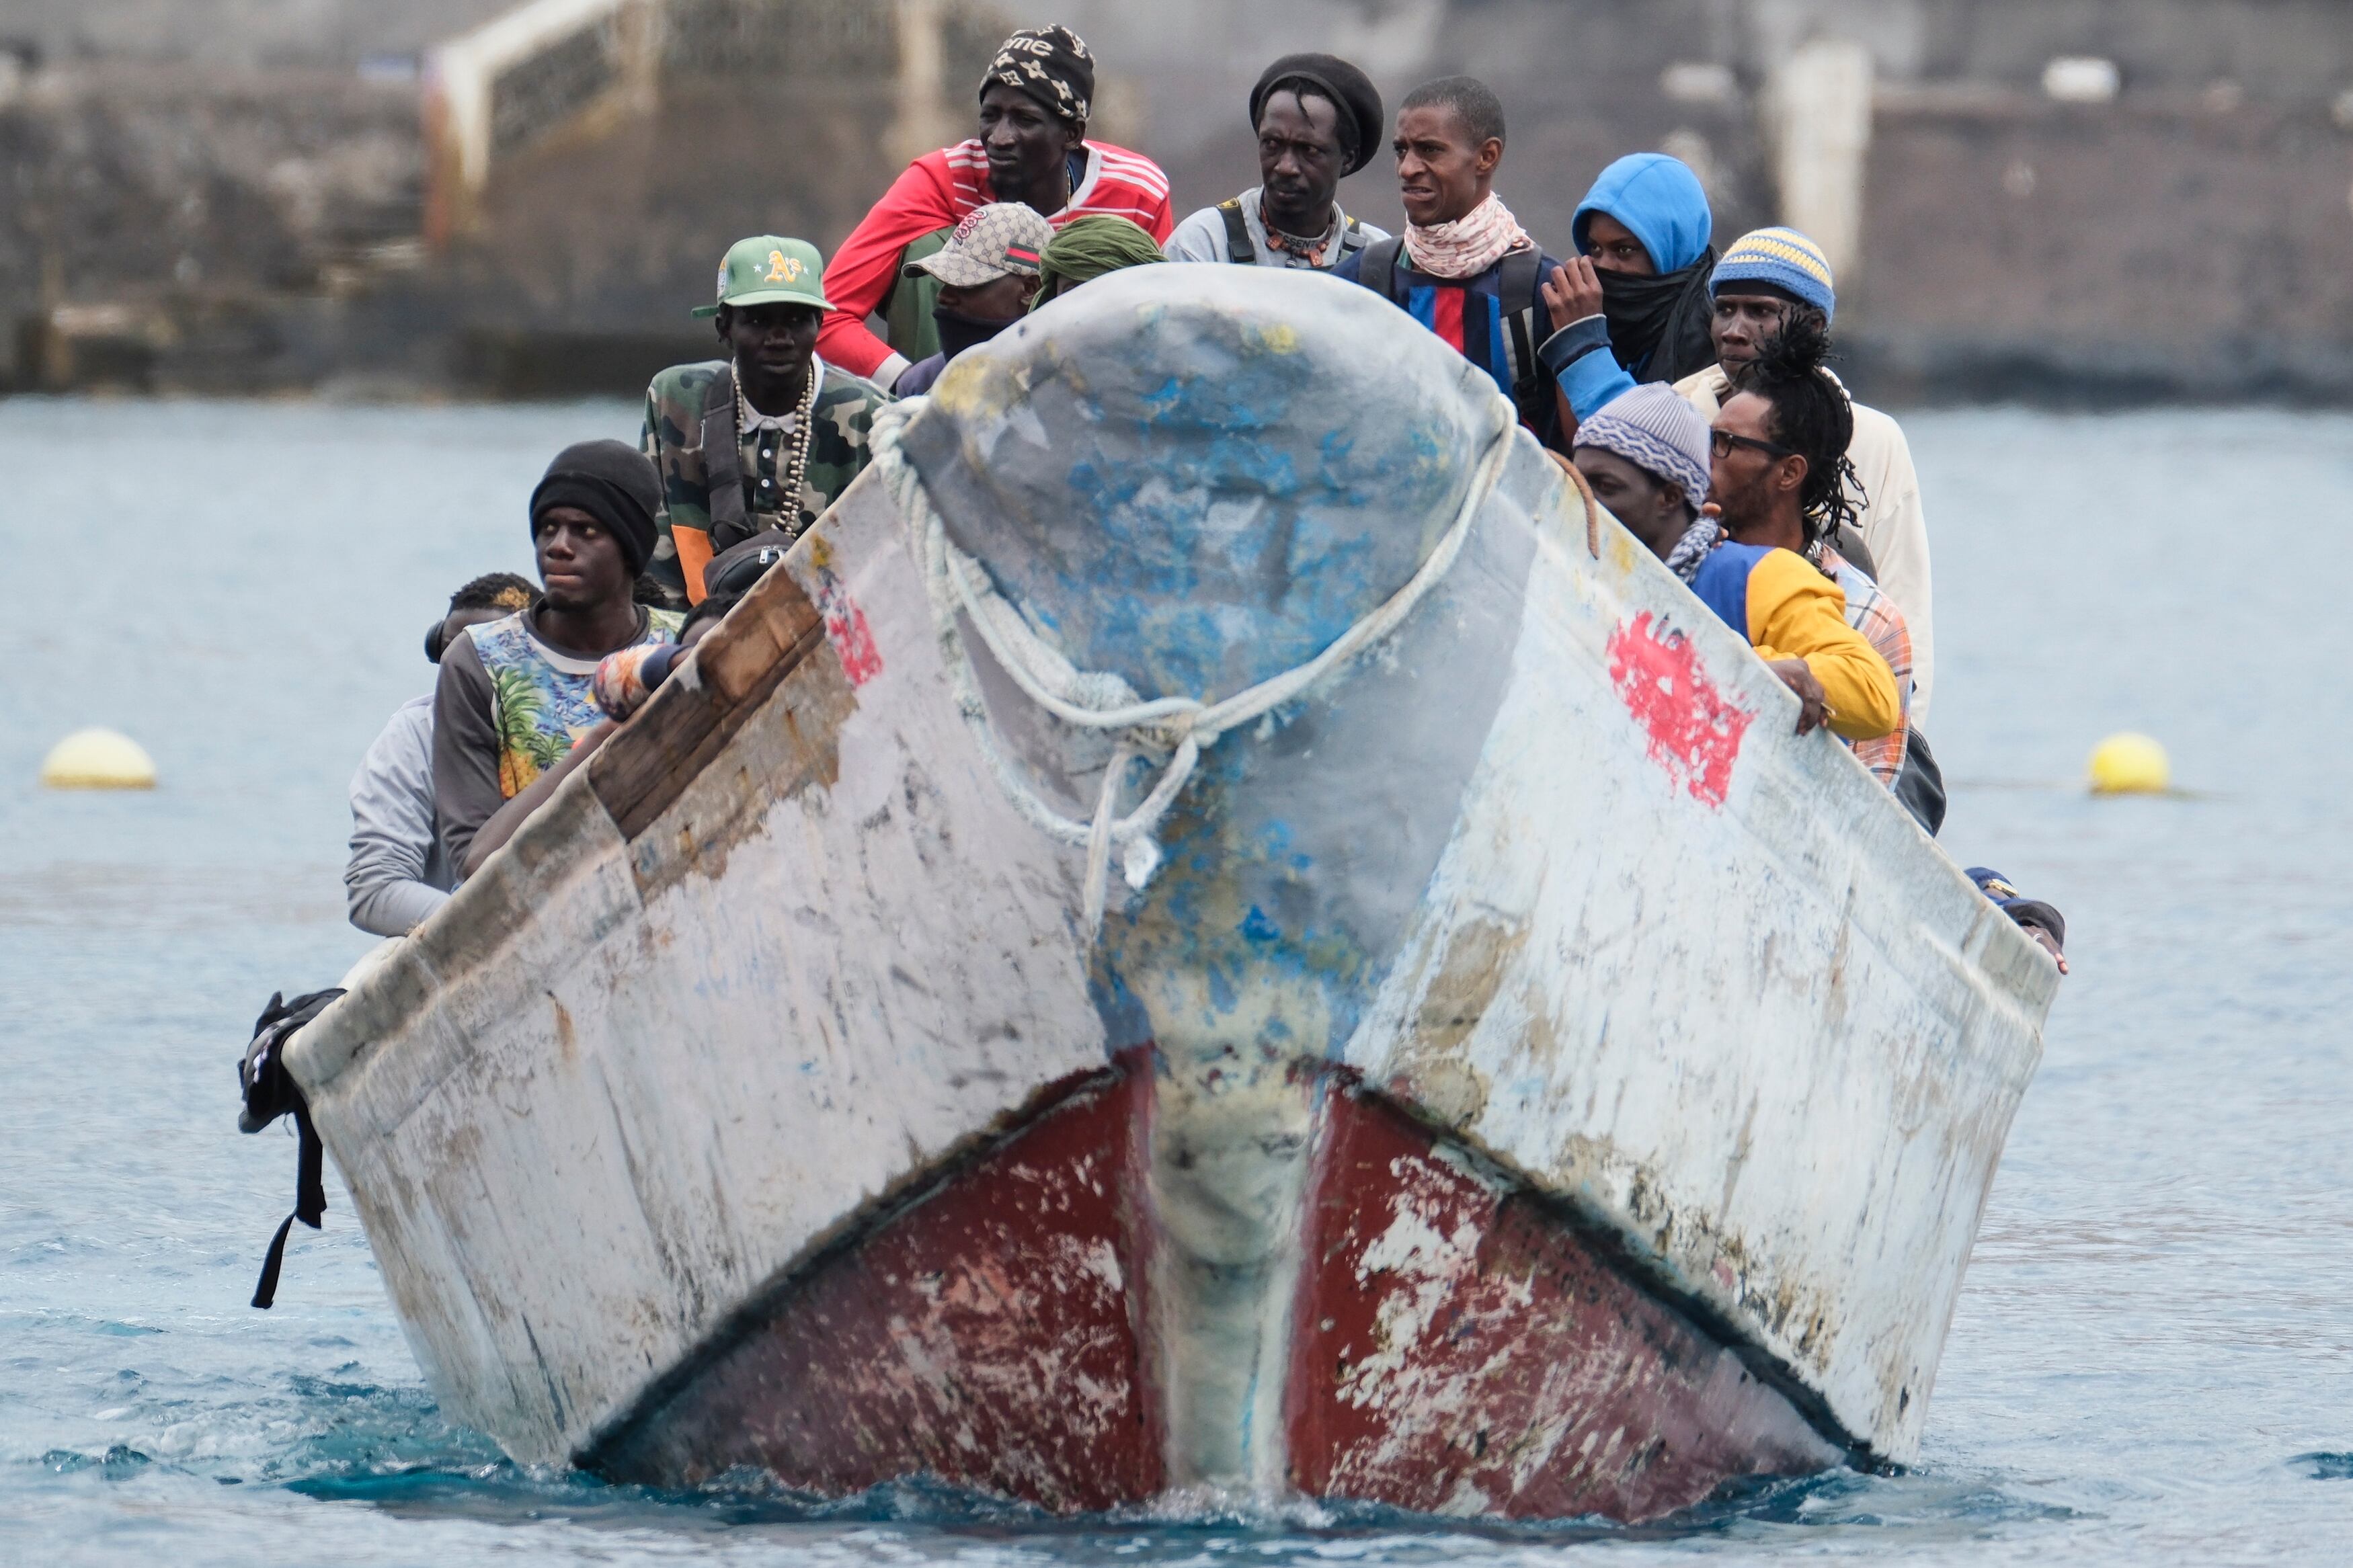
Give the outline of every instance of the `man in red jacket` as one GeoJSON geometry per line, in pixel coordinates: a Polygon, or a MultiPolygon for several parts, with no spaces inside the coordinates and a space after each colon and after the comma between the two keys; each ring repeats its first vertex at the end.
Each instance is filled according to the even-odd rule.
{"type": "Polygon", "coordinates": [[[1060,26],[1014,32],[993,59],[980,86],[978,137],[916,159],[838,249],[826,269],[826,289],[836,308],[825,317],[817,349],[826,362],[886,387],[940,348],[933,317],[938,283],[922,271],[906,277],[906,264],[939,250],[962,217],[994,201],[1025,203],[1057,226],[1082,214],[1106,214],[1128,218],[1165,243],[1173,226],[1167,176],[1150,158],[1084,136],[1095,84],[1093,60],[1081,38],[1060,26]],[[885,336],[878,337],[866,323],[877,312],[885,318],[885,336]]]}

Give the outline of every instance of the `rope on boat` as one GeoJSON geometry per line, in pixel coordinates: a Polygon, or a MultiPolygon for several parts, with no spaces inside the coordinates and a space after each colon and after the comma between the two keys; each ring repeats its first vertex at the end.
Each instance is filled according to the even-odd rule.
{"type": "Polygon", "coordinates": [[[1547,447],[1546,454],[1559,468],[1568,488],[1580,497],[1586,527],[1587,548],[1591,558],[1599,560],[1600,520],[1602,510],[1587,480],[1571,459],[1547,447]]]}
{"type": "Polygon", "coordinates": [[[1452,567],[1510,453],[1514,426],[1504,422],[1481,458],[1454,520],[1409,582],[1312,658],[1215,703],[1184,696],[1145,700],[1116,672],[1079,670],[997,591],[982,564],[953,543],[917,470],[900,447],[902,431],[927,402],[918,397],[876,410],[868,440],[925,575],[939,646],[960,710],[1007,798],[1035,827],[1061,842],[1087,849],[1082,919],[1090,941],[1099,932],[1106,903],[1111,853],[1120,851],[1125,880],[1138,891],[1147,886],[1162,859],[1155,831],[1193,773],[1204,748],[1295,698],[1396,630],[1452,567]],[[1039,795],[998,743],[957,621],[960,613],[1030,701],[1066,724],[1111,735],[1114,746],[1090,821],[1065,817],[1039,795]],[[1131,762],[1167,753],[1157,781],[1133,811],[1118,814],[1118,795],[1131,762]]]}

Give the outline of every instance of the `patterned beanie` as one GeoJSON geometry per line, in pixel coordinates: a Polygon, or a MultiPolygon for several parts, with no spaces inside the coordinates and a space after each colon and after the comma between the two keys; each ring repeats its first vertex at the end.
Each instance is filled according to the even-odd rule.
{"type": "Polygon", "coordinates": [[[1084,122],[1089,117],[1095,84],[1093,58],[1082,40],[1065,26],[1051,26],[1017,30],[1006,41],[985,72],[980,89],[984,95],[992,85],[1005,84],[1022,91],[1067,123],[1084,122]]]}
{"type": "Polygon", "coordinates": [[[1737,239],[1725,253],[1711,276],[1711,293],[1721,292],[1728,282],[1752,282],[1770,285],[1822,311],[1826,320],[1833,315],[1835,299],[1831,269],[1823,251],[1803,234],[1788,227],[1770,227],[1752,231],[1737,239]]]}
{"type": "Polygon", "coordinates": [[[1623,393],[1578,425],[1573,445],[1608,450],[1662,481],[1679,485],[1694,511],[1707,499],[1711,469],[1710,430],[1691,405],[1664,383],[1648,383],[1623,393]]]}

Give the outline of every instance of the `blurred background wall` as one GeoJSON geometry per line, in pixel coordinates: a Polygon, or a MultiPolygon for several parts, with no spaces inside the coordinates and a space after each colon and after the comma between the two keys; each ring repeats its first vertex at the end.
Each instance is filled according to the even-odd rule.
{"type": "MultiPolygon", "coordinates": [[[[1416,79],[1468,69],[1503,93],[1513,126],[1501,189],[1527,226],[1557,251],[1591,175],[1619,153],[1662,147],[1698,166],[1716,203],[1719,244],[1757,223],[1797,220],[1841,260],[1840,330],[1856,379],[1886,400],[2252,398],[2353,403],[2353,22],[2343,0],[14,0],[0,16],[0,387],[556,396],[641,387],[651,371],[710,341],[685,316],[730,239],[771,229],[836,244],[912,153],[966,133],[976,72],[1009,25],[1061,19],[1088,37],[1103,72],[1096,132],[1162,160],[1184,212],[1256,182],[1242,100],[1264,62],[1289,48],[1324,47],[1363,63],[1394,101],[1416,79]]],[[[1343,189],[1350,208],[1393,226],[1398,211],[1384,159],[1343,189]]]]}

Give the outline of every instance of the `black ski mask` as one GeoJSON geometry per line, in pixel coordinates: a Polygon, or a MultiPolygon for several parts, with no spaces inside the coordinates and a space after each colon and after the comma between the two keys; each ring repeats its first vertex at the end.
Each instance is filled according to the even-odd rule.
{"type": "Polygon", "coordinates": [[[990,340],[1021,318],[997,319],[978,317],[942,306],[934,306],[934,321],[942,351],[951,362],[967,349],[990,340]]]}
{"type": "Polygon", "coordinates": [[[1606,269],[1599,271],[1612,351],[1619,361],[1638,381],[1674,381],[1715,363],[1710,327],[1714,303],[1709,285],[1718,255],[1712,246],[1693,265],[1666,276],[1630,275],[1606,269]]]}

